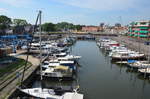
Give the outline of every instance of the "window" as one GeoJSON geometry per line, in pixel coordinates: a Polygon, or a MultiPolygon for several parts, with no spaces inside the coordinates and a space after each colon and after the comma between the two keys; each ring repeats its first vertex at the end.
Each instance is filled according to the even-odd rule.
{"type": "Polygon", "coordinates": [[[142,22],[139,24],[143,25],[146,25],[146,22],[142,22]]]}

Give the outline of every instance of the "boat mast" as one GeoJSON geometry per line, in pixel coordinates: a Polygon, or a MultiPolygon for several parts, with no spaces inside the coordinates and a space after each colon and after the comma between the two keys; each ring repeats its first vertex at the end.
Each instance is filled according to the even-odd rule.
{"type": "Polygon", "coordinates": [[[33,40],[34,35],[36,30],[38,21],[40,14],[38,12],[38,14],[34,27],[33,25],[33,30],[31,36],[32,34],[32,38],[30,42],[27,42],[27,55],[24,68],[23,70],[21,82],[21,87],[22,87],[25,73],[28,61],[29,57],[30,47],[31,49],[31,44],[33,40]]]}
{"type": "Polygon", "coordinates": [[[42,41],[41,38],[42,31],[41,26],[41,19],[42,11],[40,9],[39,14],[39,30],[40,34],[39,32],[40,40],[40,71],[41,81],[43,79],[42,74],[42,55],[41,42],[42,41]]]}

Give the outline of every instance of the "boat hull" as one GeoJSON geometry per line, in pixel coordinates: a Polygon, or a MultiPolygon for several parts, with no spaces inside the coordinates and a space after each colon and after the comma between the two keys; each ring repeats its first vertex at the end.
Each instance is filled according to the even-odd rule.
{"type": "Polygon", "coordinates": [[[114,61],[121,61],[134,60],[144,60],[145,58],[145,56],[140,56],[142,57],[111,57],[111,60],[114,61]]]}

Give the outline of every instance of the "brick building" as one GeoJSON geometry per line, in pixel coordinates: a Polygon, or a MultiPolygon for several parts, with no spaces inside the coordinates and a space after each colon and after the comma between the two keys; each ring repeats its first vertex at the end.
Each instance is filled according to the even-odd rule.
{"type": "Polygon", "coordinates": [[[82,27],[82,31],[85,32],[96,32],[103,31],[103,27],[97,26],[84,26],[86,27],[82,27]]]}

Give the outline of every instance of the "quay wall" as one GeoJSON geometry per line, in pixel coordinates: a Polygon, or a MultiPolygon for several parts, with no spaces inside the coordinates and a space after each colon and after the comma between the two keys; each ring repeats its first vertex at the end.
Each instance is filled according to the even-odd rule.
{"type": "MultiPolygon", "coordinates": [[[[47,34],[42,34],[42,38],[46,37],[44,38],[50,38],[57,39],[63,37],[65,37],[69,35],[80,36],[82,35],[83,36],[89,35],[94,36],[118,36],[118,34],[113,33],[115,34],[109,33],[51,33],[47,34]],[[55,35],[56,35],[56,36],[55,37],[55,35]]],[[[39,35],[35,35],[35,37],[39,37],[39,35]]]]}

